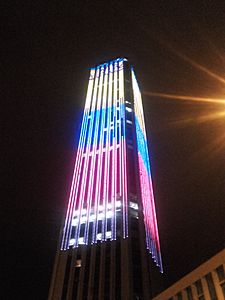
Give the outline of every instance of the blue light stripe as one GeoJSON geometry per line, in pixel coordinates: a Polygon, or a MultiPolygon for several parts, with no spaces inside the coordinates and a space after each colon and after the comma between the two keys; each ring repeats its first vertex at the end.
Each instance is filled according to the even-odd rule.
{"type": "Polygon", "coordinates": [[[144,133],[142,131],[137,117],[135,115],[135,122],[137,137],[137,144],[138,150],[141,156],[145,167],[147,171],[149,177],[151,177],[150,162],[148,152],[147,141],[146,141],[144,133]]]}
{"type": "MultiPolygon", "coordinates": [[[[100,116],[101,115],[106,115],[109,117],[106,119],[110,119],[109,118],[112,110],[115,117],[116,116],[115,111],[116,113],[116,108],[114,104],[113,106],[98,110],[97,109],[89,113],[89,122],[93,122],[94,119],[95,121],[95,123],[90,133],[91,135],[95,132],[96,128],[96,121],[99,122],[100,116]]],[[[105,147],[105,143],[103,138],[95,139],[93,138],[89,140],[87,137],[86,140],[81,147],[86,148],[87,146],[91,146],[91,148],[95,147],[99,148],[102,142],[105,147]]],[[[124,111],[125,107],[125,105],[121,103],[119,107],[120,111],[124,111]]],[[[117,140],[117,144],[119,144],[121,141],[121,136],[120,134],[117,140]]],[[[114,136],[112,134],[110,137],[110,143],[112,144],[114,136]]],[[[109,131],[108,126],[110,126],[110,121],[108,125],[107,123],[107,132],[109,131]]],[[[103,123],[100,125],[102,126],[105,124],[103,123]]],[[[112,125],[115,126],[117,126],[117,124],[112,125]]],[[[124,126],[124,124],[119,125],[122,126],[124,126]]],[[[90,130],[91,129],[87,130],[90,131],[90,130]]],[[[106,135],[108,134],[106,133],[105,133],[106,135]]]]}

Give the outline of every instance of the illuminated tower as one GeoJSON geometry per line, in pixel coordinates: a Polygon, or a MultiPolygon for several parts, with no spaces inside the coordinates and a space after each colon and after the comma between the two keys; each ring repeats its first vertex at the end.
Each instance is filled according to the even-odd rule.
{"type": "Polygon", "coordinates": [[[64,299],[112,299],[151,299],[151,285],[152,259],[158,267],[158,271],[162,273],[162,266],[150,167],[141,95],[133,69],[125,58],[119,58],[91,69],[79,141],[67,211],[61,234],[60,245],[57,254],[49,295],[49,300],[64,299]]]}

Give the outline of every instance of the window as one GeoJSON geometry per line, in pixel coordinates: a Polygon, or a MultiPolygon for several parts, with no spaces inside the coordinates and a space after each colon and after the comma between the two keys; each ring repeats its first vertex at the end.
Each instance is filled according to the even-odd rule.
{"type": "Polygon", "coordinates": [[[93,289],[93,298],[96,299],[98,294],[99,287],[99,283],[100,267],[100,245],[101,244],[97,243],[96,248],[95,262],[94,279],[94,284],[95,282],[93,289]]]}
{"type": "Polygon", "coordinates": [[[195,284],[197,290],[197,294],[199,295],[203,294],[203,289],[201,280],[200,279],[196,281],[195,284]]]}
{"type": "Polygon", "coordinates": [[[212,276],[212,274],[210,273],[205,276],[207,283],[210,295],[211,300],[218,300],[216,293],[214,284],[212,276]]]}
{"type": "Polygon", "coordinates": [[[126,109],[128,112],[132,112],[132,108],[128,107],[126,107],[126,109]]]}
{"type": "Polygon", "coordinates": [[[225,280],[225,274],[223,265],[220,265],[217,269],[216,267],[216,272],[219,280],[220,282],[224,280],[225,280]]]}
{"type": "Polygon", "coordinates": [[[76,299],[77,295],[78,287],[79,283],[79,279],[81,267],[81,258],[79,254],[78,253],[77,258],[75,262],[75,269],[74,274],[73,283],[72,298],[75,299],[76,299]]]}
{"type": "Polygon", "coordinates": [[[221,287],[223,294],[225,300],[225,283],[224,281],[221,285],[221,287]]]}
{"type": "Polygon", "coordinates": [[[116,287],[116,291],[115,295],[117,300],[121,300],[121,247],[120,240],[117,240],[116,243],[116,283],[115,281],[116,287]]]}
{"type": "Polygon", "coordinates": [[[68,283],[70,275],[70,269],[72,258],[72,256],[70,252],[67,257],[67,261],[66,266],[64,277],[63,287],[62,296],[62,300],[65,300],[67,295],[68,283]]]}
{"type": "Polygon", "coordinates": [[[177,300],[182,300],[182,295],[180,291],[177,295],[177,300]]]}
{"type": "Polygon", "coordinates": [[[75,268],[80,268],[81,266],[81,259],[77,259],[75,264],[75,268]]]}
{"type": "Polygon", "coordinates": [[[186,288],[186,291],[188,300],[193,300],[192,290],[190,286],[186,288]]]}

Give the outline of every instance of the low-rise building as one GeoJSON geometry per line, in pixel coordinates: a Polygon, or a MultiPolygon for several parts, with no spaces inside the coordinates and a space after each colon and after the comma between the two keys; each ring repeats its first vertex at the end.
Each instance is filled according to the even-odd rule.
{"type": "Polygon", "coordinates": [[[220,252],[204,263],[182,278],[171,286],[155,297],[154,296],[153,300],[225,300],[225,249],[220,252]]]}

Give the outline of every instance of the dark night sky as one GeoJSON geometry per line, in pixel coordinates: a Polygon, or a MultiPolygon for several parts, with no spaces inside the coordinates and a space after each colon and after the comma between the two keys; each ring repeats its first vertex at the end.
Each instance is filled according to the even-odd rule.
{"type": "Polygon", "coordinates": [[[0,299],[46,299],[50,280],[59,231],[69,191],[87,85],[88,68],[106,60],[120,56],[128,58],[134,66],[142,91],[151,158],[152,171],[165,275],[165,286],[169,285],[224,247],[225,225],[224,217],[225,207],[225,108],[224,104],[178,100],[149,95],[148,93],[160,93],[225,99],[225,1],[169,1],[84,1],[31,1],[26,2],[9,1],[1,8],[3,60],[1,64],[1,72],[3,76],[1,93],[4,122],[2,127],[4,152],[2,156],[4,164],[3,207],[1,211],[3,263],[1,284],[3,288],[0,299]]]}

